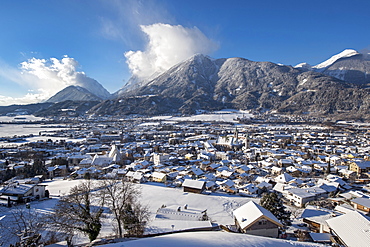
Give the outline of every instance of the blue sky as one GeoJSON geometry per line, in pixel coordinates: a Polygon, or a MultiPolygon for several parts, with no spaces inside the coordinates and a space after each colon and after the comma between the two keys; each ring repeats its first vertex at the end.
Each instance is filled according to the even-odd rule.
{"type": "Polygon", "coordinates": [[[306,1],[270,0],[251,1],[243,0],[121,0],[54,0],[48,1],[20,0],[14,1],[6,0],[0,2],[0,104],[27,103],[41,100],[67,85],[76,84],[75,73],[83,73],[87,76],[96,80],[112,93],[121,88],[134,72],[139,76],[146,76],[157,69],[165,69],[195,52],[207,53],[214,58],[242,57],[255,61],[269,61],[291,65],[306,62],[315,65],[348,48],[359,50],[370,48],[369,15],[370,1],[360,0],[347,1],[337,0],[306,1]]]}

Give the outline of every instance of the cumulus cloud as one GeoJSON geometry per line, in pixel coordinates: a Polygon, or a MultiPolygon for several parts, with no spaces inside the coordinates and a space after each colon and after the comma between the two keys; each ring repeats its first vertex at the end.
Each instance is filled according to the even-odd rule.
{"type": "Polygon", "coordinates": [[[4,91],[6,91],[7,95],[0,95],[0,105],[24,104],[37,103],[45,100],[51,97],[49,93],[43,89],[38,87],[38,83],[39,79],[34,76],[27,73],[22,73],[20,69],[10,66],[4,62],[0,60],[0,78],[1,82],[0,86],[4,89],[7,89],[0,92],[4,94],[4,91]],[[23,90],[26,95],[22,95],[23,90]],[[23,88],[30,89],[25,91],[23,88]]]}
{"type": "Polygon", "coordinates": [[[86,76],[84,72],[78,70],[79,64],[75,59],[65,56],[61,59],[51,58],[47,60],[45,59],[31,58],[26,61],[21,63],[19,68],[11,67],[0,61],[0,77],[4,78],[10,83],[15,83],[26,89],[26,94],[21,96],[15,96],[11,97],[8,95],[0,95],[0,105],[21,104],[38,103],[46,100],[61,90],[72,85],[83,87],[98,96],[104,99],[108,98],[110,95],[108,91],[92,78],[86,76]]]}
{"type": "Polygon", "coordinates": [[[37,89],[41,88],[50,93],[53,94],[61,90],[67,86],[76,84],[76,73],[82,73],[80,72],[76,72],[76,66],[79,64],[73,59],[66,56],[60,60],[52,57],[48,62],[46,59],[42,59],[32,58],[20,64],[21,66],[22,73],[32,75],[36,78],[31,83],[34,85],[28,85],[32,88],[37,89]]]}
{"type": "Polygon", "coordinates": [[[22,104],[27,104],[38,103],[46,100],[50,97],[49,93],[41,89],[37,91],[36,92],[31,90],[25,95],[21,97],[13,97],[0,95],[0,105],[5,106],[5,105],[22,104]]]}
{"type": "Polygon", "coordinates": [[[174,65],[184,60],[197,53],[209,54],[218,49],[217,43],[206,37],[197,27],[187,28],[180,25],[173,25],[158,23],[150,25],[141,25],[141,30],[148,36],[148,43],[146,49],[143,51],[129,51],[125,53],[127,63],[132,74],[140,78],[145,78],[150,76],[155,73],[162,72],[168,69],[174,65]]]}
{"type": "Polygon", "coordinates": [[[46,92],[51,96],[68,86],[73,85],[83,87],[98,96],[105,99],[109,97],[110,95],[97,81],[85,75],[85,73],[77,70],[79,66],[78,62],[73,58],[67,57],[69,56],[65,56],[59,60],[55,58],[50,58],[50,60],[41,59],[33,58],[21,63],[21,68],[23,73],[29,74],[34,76],[39,80],[34,80],[35,85],[29,85],[37,90],[42,89],[46,92]]]}

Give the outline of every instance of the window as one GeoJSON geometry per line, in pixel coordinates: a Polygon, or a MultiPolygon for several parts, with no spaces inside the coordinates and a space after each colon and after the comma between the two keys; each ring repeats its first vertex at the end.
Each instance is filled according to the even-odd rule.
{"type": "Polygon", "coordinates": [[[261,220],[257,223],[260,225],[266,225],[267,224],[267,220],[263,220],[265,219],[261,220]]]}

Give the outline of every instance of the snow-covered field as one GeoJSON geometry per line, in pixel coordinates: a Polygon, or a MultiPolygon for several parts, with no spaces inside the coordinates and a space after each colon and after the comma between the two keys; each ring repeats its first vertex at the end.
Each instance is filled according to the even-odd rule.
{"type": "Polygon", "coordinates": [[[44,118],[38,117],[36,117],[32,115],[20,115],[15,117],[11,116],[0,116],[0,122],[8,122],[25,121],[40,121],[44,118]]]}
{"type": "Polygon", "coordinates": [[[40,130],[41,131],[49,131],[47,132],[56,131],[61,129],[63,128],[58,127],[52,128],[54,127],[46,127],[42,125],[38,124],[1,124],[0,127],[0,137],[11,137],[17,135],[17,136],[32,135],[39,135],[40,130]]]}
{"type": "Polygon", "coordinates": [[[31,142],[42,141],[46,141],[50,139],[53,141],[58,141],[62,140],[74,142],[81,142],[85,139],[75,139],[64,137],[40,136],[39,133],[42,132],[46,132],[50,133],[58,131],[64,128],[59,127],[53,127],[49,125],[47,127],[43,125],[37,124],[0,124],[0,137],[26,136],[31,135],[35,135],[33,136],[24,138],[24,141],[14,142],[10,142],[0,141],[0,146],[12,146],[19,145],[31,142]]]}
{"type": "Polygon", "coordinates": [[[162,116],[153,117],[150,119],[154,120],[175,121],[173,122],[180,121],[197,121],[224,122],[237,122],[236,118],[249,118],[254,116],[246,111],[245,111],[229,109],[224,109],[226,110],[223,110],[207,114],[201,114],[184,117],[162,116]]]}
{"type": "MultiPolygon", "coordinates": [[[[158,224],[154,221],[155,213],[162,205],[171,206],[181,206],[188,204],[188,208],[203,209],[201,210],[207,209],[207,213],[211,220],[219,224],[233,224],[232,211],[250,200],[251,199],[224,194],[217,194],[205,195],[189,193],[184,193],[181,188],[172,188],[166,187],[162,184],[158,183],[146,183],[144,184],[138,184],[141,188],[141,203],[148,206],[151,214],[151,220],[152,220],[147,229],[147,233],[154,233],[158,232],[158,224]]],[[[47,185],[46,189],[48,189],[50,193],[51,199],[42,201],[37,201],[31,202],[31,208],[41,213],[50,213],[61,195],[67,194],[72,187],[75,186],[84,181],[85,180],[69,180],[55,179],[53,180],[48,180],[42,184],[47,185]]],[[[113,234],[112,230],[111,219],[108,215],[103,221],[103,227],[99,237],[109,236],[113,234]]],[[[86,237],[78,236],[76,240],[84,242],[88,242],[86,237]]],[[[174,228],[176,231],[176,222],[174,228]]],[[[165,228],[171,228],[171,225],[165,228]]],[[[0,212],[0,218],[2,215],[0,210],[0,212]]]]}
{"type": "MultiPolygon", "coordinates": [[[[232,211],[253,199],[238,196],[218,193],[207,195],[198,194],[183,192],[182,188],[171,188],[159,183],[147,183],[136,185],[141,187],[141,203],[148,206],[151,214],[151,221],[147,229],[146,233],[154,233],[158,232],[158,226],[170,229],[173,223],[176,231],[176,223],[171,222],[171,225],[167,226],[160,224],[154,219],[156,211],[163,205],[170,206],[183,206],[187,204],[189,208],[206,210],[212,222],[225,225],[233,223],[232,211]]],[[[245,236],[241,234],[234,234],[218,232],[199,232],[195,233],[184,233],[132,241],[128,241],[116,244],[110,246],[190,246],[246,246],[313,246],[296,242],[262,238],[251,236],[245,236]]],[[[71,180],[53,179],[44,182],[52,198],[48,200],[31,202],[31,208],[41,213],[51,213],[60,196],[68,193],[71,187],[72,188],[85,180],[71,180]]],[[[103,226],[99,238],[104,238],[113,234],[112,225],[112,220],[108,214],[103,220],[103,226]]],[[[84,236],[79,235],[74,237],[75,243],[87,243],[88,239],[84,236]]],[[[0,219],[8,214],[0,212],[0,219]]],[[[181,221],[177,225],[181,225],[181,221]]]]}
{"type": "MultiPolygon", "coordinates": [[[[162,183],[151,183],[140,184],[136,185],[141,188],[141,202],[143,205],[147,205],[154,218],[156,212],[162,205],[171,206],[182,206],[187,204],[189,208],[203,209],[207,209],[208,216],[214,221],[219,224],[233,224],[232,211],[252,199],[234,195],[222,194],[218,193],[207,195],[183,192],[182,188],[176,188],[166,187],[162,183]]],[[[42,184],[46,184],[51,196],[53,199],[40,202],[33,202],[33,207],[42,209],[49,208],[55,205],[55,200],[61,195],[68,193],[72,187],[84,181],[85,180],[54,180],[45,182],[42,184]]]]}

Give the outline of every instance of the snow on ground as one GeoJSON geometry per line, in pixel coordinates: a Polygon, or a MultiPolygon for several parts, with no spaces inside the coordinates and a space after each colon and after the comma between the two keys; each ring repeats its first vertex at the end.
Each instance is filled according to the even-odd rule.
{"type": "Polygon", "coordinates": [[[149,238],[128,241],[112,244],[102,245],[108,247],[162,247],[172,246],[181,247],[197,246],[208,247],[220,246],[225,247],[238,247],[242,246],[249,247],[266,247],[270,246],[279,247],[296,246],[294,247],[324,246],[317,244],[291,241],[271,238],[260,237],[251,235],[223,232],[189,232],[185,233],[179,233],[149,238]]]}
{"type": "MultiPolygon", "coordinates": [[[[159,228],[163,228],[162,231],[181,228],[182,223],[168,222],[168,227],[165,221],[161,222],[154,220],[156,211],[163,205],[170,206],[183,206],[187,204],[189,209],[199,209],[203,210],[207,209],[207,214],[212,222],[225,225],[233,223],[232,211],[251,200],[257,201],[260,199],[254,199],[221,193],[213,193],[209,195],[198,194],[183,192],[182,188],[176,188],[166,187],[160,183],[149,182],[144,184],[137,184],[141,189],[141,203],[148,206],[151,216],[151,221],[146,230],[147,234],[161,232],[159,228]]],[[[172,246],[176,245],[177,247],[186,246],[223,246],[227,247],[240,246],[268,246],[275,245],[276,247],[283,246],[319,246],[317,245],[304,245],[299,242],[291,242],[267,238],[261,238],[239,234],[234,234],[218,232],[196,232],[192,233],[184,233],[132,241],[123,242],[112,246],[172,246]]],[[[55,205],[61,196],[68,193],[72,188],[85,180],[71,180],[55,179],[45,181],[43,184],[47,185],[46,189],[50,192],[51,199],[42,201],[37,201],[31,202],[31,208],[41,213],[51,213],[55,205]]],[[[113,235],[111,215],[106,215],[102,222],[103,226],[99,238],[102,238],[113,235]]],[[[77,235],[74,238],[75,243],[88,243],[87,236],[77,235]]],[[[3,216],[0,212],[0,218],[3,216]]]]}
{"type": "MultiPolygon", "coordinates": [[[[232,195],[221,193],[214,193],[207,195],[183,192],[182,188],[176,188],[166,187],[161,183],[148,182],[150,183],[138,184],[141,189],[141,203],[148,206],[150,211],[153,215],[153,220],[157,210],[163,205],[170,206],[183,206],[187,204],[189,208],[203,209],[207,209],[207,213],[211,220],[219,224],[233,224],[232,211],[251,200],[251,198],[241,197],[236,195],[232,195]]],[[[56,199],[61,195],[68,193],[71,187],[72,188],[85,180],[65,180],[58,179],[54,180],[49,180],[43,183],[48,186],[45,188],[48,189],[52,198],[56,199]]],[[[40,208],[40,206],[47,206],[49,200],[46,201],[34,202],[35,207],[40,208]]]]}
{"type": "Polygon", "coordinates": [[[40,137],[39,132],[43,132],[47,131],[49,134],[53,131],[58,131],[64,129],[60,127],[44,127],[41,125],[33,125],[11,124],[4,124],[0,126],[0,137],[5,137],[22,136],[35,135],[31,137],[26,137],[23,141],[13,142],[0,141],[0,146],[5,147],[10,147],[17,146],[32,142],[52,140],[53,141],[58,141],[63,140],[67,142],[81,142],[85,141],[85,138],[76,139],[65,137],[41,136],[40,137]]]}
{"type": "MultiPolygon", "coordinates": [[[[0,127],[0,137],[11,137],[17,135],[15,136],[35,135],[39,135],[40,132],[48,132],[57,131],[65,128],[59,127],[57,126],[53,127],[53,125],[30,124],[1,124],[0,127]]],[[[46,138],[48,137],[43,137],[46,138]]]]}
{"type": "MultiPolygon", "coordinates": [[[[34,201],[30,202],[30,210],[35,211],[39,214],[44,214],[44,215],[52,213],[55,205],[58,201],[60,196],[69,192],[70,188],[82,182],[82,180],[67,180],[58,179],[54,180],[48,180],[42,184],[49,185],[45,188],[48,189],[50,193],[50,199],[43,200],[39,201],[34,201]]],[[[7,222],[12,222],[12,212],[13,208],[0,207],[0,219],[3,225],[11,226],[7,222]]],[[[4,246],[8,245],[16,240],[15,238],[9,235],[7,231],[0,231],[0,246],[2,241],[11,241],[4,246]]],[[[25,204],[20,204],[16,208],[25,209],[25,204]]],[[[79,242],[81,238],[85,243],[87,238],[83,236],[79,237],[78,236],[79,242]]]]}
{"type": "Polygon", "coordinates": [[[46,185],[47,185],[46,189],[50,191],[49,192],[52,197],[57,196],[63,195],[68,193],[71,188],[87,180],[79,179],[75,180],[71,180],[65,179],[67,180],[57,178],[53,180],[47,180],[41,184],[46,185]]]}
{"type": "Polygon", "coordinates": [[[236,119],[239,118],[249,118],[253,116],[253,115],[245,111],[241,111],[230,109],[226,109],[224,110],[219,111],[212,113],[206,114],[202,114],[194,115],[186,117],[182,117],[162,116],[157,116],[149,119],[156,120],[179,121],[206,121],[227,122],[237,122],[236,119]]]}
{"type": "MultiPolygon", "coordinates": [[[[234,195],[230,195],[221,193],[216,193],[208,195],[198,194],[183,192],[182,188],[175,188],[165,187],[163,183],[150,183],[140,184],[136,185],[141,187],[141,202],[143,205],[147,205],[151,214],[151,221],[148,226],[146,232],[149,233],[155,233],[160,231],[157,227],[164,227],[163,231],[167,231],[168,229],[172,229],[171,225],[175,225],[174,229],[177,230],[176,224],[172,222],[167,226],[163,226],[163,222],[159,222],[154,221],[156,211],[163,205],[170,206],[183,206],[187,204],[189,208],[200,209],[204,210],[207,209],[207,213],[211,221],[220,224],[233,224],[232,211],[252,199],[234,195]]],[[[55,179],[45,181],[43,184],[47,185],[46,189],[49,190],[51,199],[42,201],[35,201],[31,202],[31,208],[41,213],[51,213],[60,196],[68,193],[72,187],[74,187],[85,180],[71,180],[55,179]]],[[[109,236],[113,234],[112,225],[112,219],[110,215],[106,215],[106,218],[103,219],[103,226],[101,231],[100,238],[109,236]]],[[[79,235],[74,238],[78,243],[83,242],[88,242],[86,237],[79,235]]],[[[180,222],[177,226],[180,227],[180,222]]],[[[2,216],[0,212],[0,217],[2,216]]]]}
{"type": "Polygon", "coordinates": [[[44,119],[45,118],[39,117],[38,117],[31,115],[19,115],[17,116],[0,116],[0,122],[9,122],[26,121],[40,121],[44,119]]]}
{"type": "Polygon", "coordinates": [[[147,183],[141,185],[142,193],[141,202],[145,205],[149,205],[150,212],[155,213],[163,204],[167,206],[183,206],[187,204],[189,208],[194,208],[203,210],[207,209],[207,214],[211,220],[219,224],[233,224],[232,211],[237,208],[246,203],[252,199],[233,195],[217,193],[206,195],[183,192],[182,188],[175,188],[165,187],[158,183],[147,183]]]}

